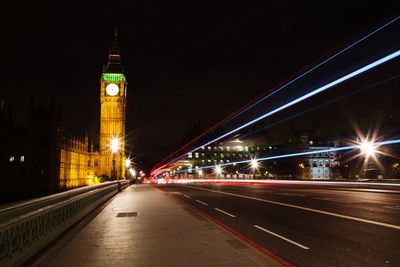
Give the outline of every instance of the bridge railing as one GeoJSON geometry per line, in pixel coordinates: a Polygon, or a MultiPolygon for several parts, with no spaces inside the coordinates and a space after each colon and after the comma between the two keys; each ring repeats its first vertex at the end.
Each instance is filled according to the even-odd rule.
{"type": "Polygon", "coordinates": [[[129,185],[129,181],[114,181],[97,185],[89,186],[39,198],[8,205],[0,207],[0,266],[19,266],[77,222],[107,200],[119,192],[119,190],[129,185]]]}

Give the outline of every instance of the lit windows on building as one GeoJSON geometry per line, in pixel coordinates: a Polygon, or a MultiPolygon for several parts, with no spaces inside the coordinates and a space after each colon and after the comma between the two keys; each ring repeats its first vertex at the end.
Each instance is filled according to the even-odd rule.
{"type": "Polygon", "coordinates": [[[199,153],[197,152],[195,152],[195,158],[199,158],[199,153]]]}
{"type": "Polygon", "coordinates": [[[15,158],[14,156],[10,156],[9,162],[10,160],[10,162],[14,162],[15,158]]]}
{"type": "MultiPolygon", "coordinates": [[[[333,152],[318,152],[320,153],[315,153],[311,154],[308,156],[310,165],[309,172],[310,170],[310,175],[309,175],[311,179],[324,179],[335,178],[331,168],[340,165],[339,161],[336,160],[336,156],[337,154],[333,152]]],[[[316,147],[312,146],[308,149],[313,150],[318,150],[329,149],[333,147],[316,147]]]]}
{"type": "Polygon", "coordinates": [[[24,162],[24,156],[22,156],[24,155],[20,156],[20,162],[24,162]]]}
{"type": "Polygon", "coordinates": [[[188,158],[192,158],[193,156],[193,154],[192,153],[188,153],[188,158]]]}

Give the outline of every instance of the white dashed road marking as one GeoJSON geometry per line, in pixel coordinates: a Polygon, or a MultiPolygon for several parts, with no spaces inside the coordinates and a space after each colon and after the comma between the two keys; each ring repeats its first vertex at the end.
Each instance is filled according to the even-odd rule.
{"type": "Polygon", "coordinates": [[[214,209],[229,216],[235,218],[236,216],[232,214],[217,208],[214,209]]]}
{"type": "Polygon", "coordinates": [[[197,200],[195,201],[206,206],[208,206],[208,204],[199,200],[197,200]]]}
{"type": "Polygon", "coordinates": [[[266,229],[260,226],[256,225],[254,225],[254,227],[265,232],[277,237],[288,242],[297,246],[308,251],[309,247],[307,247],[294,241],[284,237],[280,235],[266,229]]]}
{"type": "Polygon", "coordinates": [[[322,214],[340,218],[356,221],[370,224],[377,225],[384,227],[400,230],[400,225],[397,225],[386,223],[370,220],[351,216],[335,213],[307,207],[280,202],[253,197],[231,193],[220,191],[202,188],[191,186],[186,186],[184,187],[190,188],[194,188],[200,190],[208,191],[221,194],[233,196],[247,199],[259,201],[272,204],[288,207],[307,211],[322,214]]]}

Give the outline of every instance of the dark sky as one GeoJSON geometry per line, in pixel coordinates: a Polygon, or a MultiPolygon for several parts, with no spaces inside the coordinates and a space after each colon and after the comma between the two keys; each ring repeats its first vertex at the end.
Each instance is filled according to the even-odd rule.
{"type": "Polygon", "coordinates": [[[180,144],[186,129],[199,118],[203,130],[208,128],[236,109],[294,73],[302,67],[338,45],[342,44],[389,17],[397,15],[400,10],[400,1],[285,1],[280,0],[257,3],[249,1],[213,1],[188,1],[174,4],[169,0],[160,5],[154,1],[137,1],[96,3],[91,6],[83,2],[36,1],[26,4],[2,4],[1,29],[2,35],[1,54],[1,71],[3,75],[0,97],[12,97],[16,107],[16,121],[21,124],[26,118],[26,106],[29,96],[33,96],[47,104],[52,96],[63,105],[65,129],[74,134],[83,134],[91,129],[98,129],[99,119],[99,91],[101,70],[112,42],[114,26],[118,27],[122,55],[128,81],[127,134],[129,144],[135,154],[142,155],[150,166],[169,153],[180,144]]]}

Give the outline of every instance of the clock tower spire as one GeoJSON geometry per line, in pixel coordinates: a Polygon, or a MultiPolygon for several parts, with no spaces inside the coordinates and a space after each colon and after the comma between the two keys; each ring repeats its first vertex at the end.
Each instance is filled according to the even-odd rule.
{"type": "Polygon", "coordinates": [[[99,175],[106,175],[114,179],[125,179],[125,119],[127,84],[123,69],[118,43],[118,32],[115,28],[114,35],[114,39],[110,50],[109,51],[107,63],[103,70],[100,82],[100,147],[99,170],[99,175]]]}
{"type": "Polygon", "coordinates": [[[115,28],[114,33],[114,39],[110,50],[109,51],[108,59],[107,64],[104,68],[103,72],[110,73],[123,73],[123,67],[121,63],[121,57],[118,44],[118,32],[117,28],[115,28]]]}

